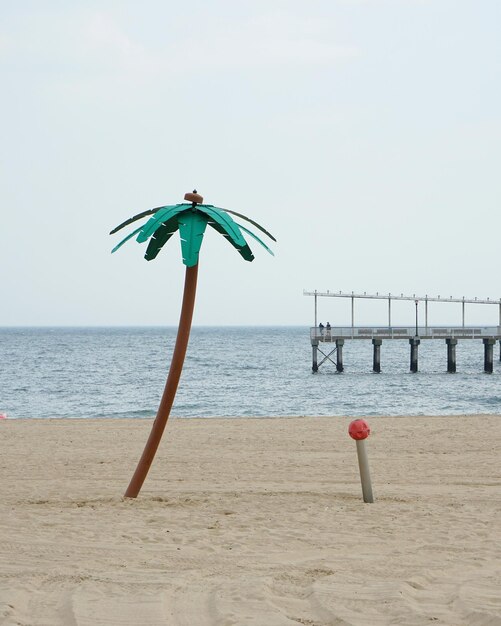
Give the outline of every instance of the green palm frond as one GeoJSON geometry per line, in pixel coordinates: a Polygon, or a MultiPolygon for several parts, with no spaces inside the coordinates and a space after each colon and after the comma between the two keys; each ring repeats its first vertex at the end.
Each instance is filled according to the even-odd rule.
{"type": "Polygon", "coordinates": [[[144,257],[148,261],[155,259],[162,248],[170,238],[179,228],[177,216],[174,216],[166,222],[163,222],[151,237],[144,257]]]}
{"type": "Polygon", "coordinates": [[[160,210],[144,224],[137,238],[137,243],[144,243],[161,225],[172,217],[186,210],[186,207],[190,205],[181,204],[183,205],[177,205],[173,207],[166,207],[160,210]]]}
{"type": "Polygon", "coordinates": [[[275,256],[272,250],[256,235],[251,231],[245,227],[239,224],[239,228],[256,240],[263,247],[273,256],[275,256]]]}
{"type": "Polygon", "coordinates": [[[254,260],[254,255],[248,245],[241,233],[239,226],[232,218],[220,209],[203,205],[203,211],[213,219],[209,221],[209,225],[221,234],[227,238],[230,243],[234,246],[245,260],[250,261],[254,260]]]}
{"type": "Polygon", "coordinates": [[[198,263],[199,253],[202,243],[203,237],[208,221],[207,216],[199,211],[185,211],[178,219],[180,233],[183,262],[187,267],[192,267],[198,263]]]}
{"type": "Polygon", "coordinates": [[[123,239],[112,249],[112,253],[116,252],[121,246],[141,231],[142,227],[140,227],[133,231],[123,239]]]}
{"type": "MultiPolygon", "coordinates": [[[[247,221],[253,225],[275,242],[277,241],[274,236],[269,233],[266,229],[253,220],[244,215],[228,209],[218,209],[226,212],[236,216],[247,221]]],[[[247,233],[250,233],[250,230],[246,230],[247,233]]],[[[218,208],[217,206],[213,208],[218,208]]],[[[211,206],[213,205],[208,205],[211,206]]]]}
{"type": "Polygon", "coordinates": [[[161,209],[168,208],[172,208],[177,205],[173,205],[171,206],[165,206],[153,208],[140,213],[128,219],[110,231],[109,235],[114,234],[126,226],[148,215],[154,214],[161,209]]]}

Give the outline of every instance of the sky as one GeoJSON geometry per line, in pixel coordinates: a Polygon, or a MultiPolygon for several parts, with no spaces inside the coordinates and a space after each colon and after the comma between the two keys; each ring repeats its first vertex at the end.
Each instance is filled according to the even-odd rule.
{"type": "MultiPolygon", "coordinates": [[[[151,263],[143,259],[144,245],[131,241],[112,256],[109,252],[121,237],[108,232],[128,217],[152,207],[182,202],[185,193],[196,188],[207,203],[239,212],[259,222],[277,238],[273,257],[251,240],[256,259],[249,264],[216,232],[206,234],[201,253],[194,325],[312,325],[313,301],[303,290],[410,294],[499,299],[499,234],[501,230],[501,3],[497,0],[217,0],[74,1],[0,2],[0,121],[0,326],[177,325],[184,279],[178,234],[151,263]]],[[[326,297],[319,302],[319,318],[336,326],[351,323],[347,302],[326,297]]],[[[382,323],[386,315],[385,302],[365,301],[358,305],[356,324],[382,323]]],[[[461,323],[460,304],[430,307],[430,323],[461,323]]],[[[498,307],[469,306],[466,324],[498,324],[498,307]]],[[[393,324],[413,324],[413,302],[394,308],[393,324]]]]}

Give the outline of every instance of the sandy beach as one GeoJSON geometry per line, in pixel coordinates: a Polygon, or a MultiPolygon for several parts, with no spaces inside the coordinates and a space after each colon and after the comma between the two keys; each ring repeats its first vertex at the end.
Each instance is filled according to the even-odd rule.
{"type": "Polygon", "coordinates": [[[29,626],[200,625],[310,626],[410,624],[501,625],[501,416],[457,417],[369,418],[372,433],[367,443],[376,503],[362,502],[355,443],[347,436],[348,418],[206,419],[171,419],[150,473],[137,501],[122,497],[147,437],[152,420],[1,420],[0,575],[0,624],[29,626]]]}

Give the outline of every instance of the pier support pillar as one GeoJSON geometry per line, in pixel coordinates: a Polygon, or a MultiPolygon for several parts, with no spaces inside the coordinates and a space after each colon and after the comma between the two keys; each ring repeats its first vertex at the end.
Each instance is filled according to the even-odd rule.
{"type": "Polygon", "coordinates": [[[458,340],[454,338],[446,338],[447,352],[447,373],[456,373],[456,347],[458,340]]]}
{"type": "Polygon", "coordinates": [[[343,353],[344,339],[337,339],[336,342],[336,356],[337,354],[336,366],[337,372],[343,372],[344,369],[343,364],[343,353]]]}
{"type": "Polygon", "coordinates": [[[493,373],[493,347],[496,341],[495,339],[491,338],[483,338],[484,350],[484,372],[489,373],[493,373]]]}
{"type": "Polygon", "coordinates": [[[312,372],[315,373],[318,371],[318,340],[312,340],[312,372]]]}
{"type": "Polygon", "coordinates": [[[372,340],[373,348],[373,370],[376,374],[381,372],[381,350],[382,340],[373,338],[372,340]]]}
{"type": "Polygon", "coordinates": [[[410,371],[414,373],[418,372],[418,347],[420,343],[420,340],[417,336],[409,339],[409,343],[411,347],[410,354],[410,371]]]}
{"type": "Polygon", "coordinates": [[[499,359],[501,363],[501,339],[499,340],[500,348],[500,354],[499,359]]]}

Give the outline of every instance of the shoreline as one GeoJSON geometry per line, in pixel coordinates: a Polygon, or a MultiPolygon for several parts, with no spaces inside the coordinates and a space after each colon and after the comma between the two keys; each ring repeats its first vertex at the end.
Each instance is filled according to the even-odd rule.
{"type": "MultiPolygon", "coordinates": [[[[277,415],[255,416],[206,416],[202,417],[198,416],[182,416],[170,415],[168,422],[175,420],[186,420],[191,421],[198,420],[202,421],[213,420],[280,420],[303,419],[323,419],[352,420],[359,419],[372,420],[405,419],[471,418],[492,417],[501,418],[500,412],[488,413],[476,412],[474,413],[432,414],[409,414],[387,415],[368,415],[364,414],[356,415],[277,415]]],[[[59,417],[55,416],[45,417],[11,417],[8,413],[1,419],[7,421],[65,421],[75,422],[80,421],[84,422],[95,421],[99,422],[108,420],[113,421],[151,421],[155,419],[155,415],[147,416],[129,417],[114,416],[94,417],[59,417]]]]}
{"type": "Polygon", "coordinates": [[[24,418],[2,420],[0,466],[2,474],[0,505],[0,626],[42,622],[57,626],[97,624],[196,625],[247,624],[274,626],[349,624],[356,626],[392,624],[501,624],[501,528],[501,470],[499,460],[501,421],[496,414],[471,416],[367,417],[372,430],[367,444],[375,502],[363,504],[355,445],[346,432],[352,418],[171,418],[139,498],[123,499],[123,494],[149,434],[151,418],[24,418]]]}

